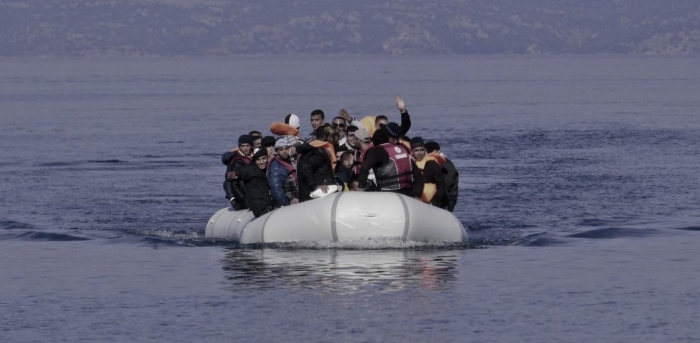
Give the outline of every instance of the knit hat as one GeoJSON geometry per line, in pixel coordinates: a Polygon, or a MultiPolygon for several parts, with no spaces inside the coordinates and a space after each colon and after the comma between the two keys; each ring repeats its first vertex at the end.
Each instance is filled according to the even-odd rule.
{"type": "Polygon", "coordinates": [[[394,122],[391,122],[387,124],[380,124],[380,128],[385,129],[389,135],[391,137],[395,138],[399,138],[401,135],[401,130],[400,125],[394,122]]]}
{"type": "Polygon", "coordinates": [[[389,143],[389,135],[386,129],[382,129],[375,131],[375,132],[371,139],[375,147],[385,143],[389,143]]]}
{"type": "Polygon", "coordinates": [[[263,148],[256,148],[254,153],[252,157],[252,160],[255,160],[263,156],[267,156],[267,150],[263,148]]]}
{"type": "Polygon", "coordinates": [[[417,137],[413,137],[410,141],[410,143],[411,149],[415,149],[419,147],[423,147],[425,146],[425,142],[423,141],[422,137],[418,136],[417,137]]]}
{"type": "Polygon", "coordinates": [[[430,141],[425,143],[425,148],[427,153],[431,153],[437,150],[440,150],[440,146],[437,142],[433,141],[430,141]]]}
{"type": "Polygon", "coordinates": [[[271,147],[275,145],[276,141],[276,139],[272,136],[266,136],[262,138],[261,142],[261,146],[266,147],[271,147]]]}
{"type": "Polygon", "coordinates": [[[369,143],[370,141],[370,135],[368,131],[364,128],[360,128],[352,133],[356,138],[365,143],[369,143]]]}
{"type": "Polygon", "coordinates": [[[238,140],[238,146],[240,146],[244,144],[253,145],[253,138],[250,136],[246,134],[242,135],[241,135],[238,140]]]}
{"type": "Polygon", "coordinates": [[[298,129],[300,126],[300,124],[299,117],[294,114],[290,114],[285,117],[285,124],[287,124],[293,127],[298,129]]]}

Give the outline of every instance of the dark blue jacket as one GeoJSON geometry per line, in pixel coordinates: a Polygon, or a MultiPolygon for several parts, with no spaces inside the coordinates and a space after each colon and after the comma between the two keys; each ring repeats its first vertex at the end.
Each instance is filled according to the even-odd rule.
{"type": "Polygon", "coordinates": [[[294,198],[299,198],[298,189],[290,172],[277,160],[273,159],[268,168],[268,179],[271,193],[276,206],[277,207],[290,205],[290,200],[294,198]]]}

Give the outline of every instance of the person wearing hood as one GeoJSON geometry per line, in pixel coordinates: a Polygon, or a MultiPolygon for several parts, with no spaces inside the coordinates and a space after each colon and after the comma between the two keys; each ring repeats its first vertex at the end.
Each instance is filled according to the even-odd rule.
{"type": "Polygon", "coordinates": [[[359,179],[359,189],[366,189],[370,170],[374,171],[378,190],[395,192],[416,198],[420,198],[423,191],[424,183],[421,172],[413,162],[407,149],[402,145],[398,143],[401,130],[398,124],[392,122],[386,125],[382,125],[379,130],[375,132],[372,138],[374,147],[368,150],[364,157],[360,170],[359,179]]]}
{"type": "Polygon", "coordinates": [[[423,202],[431,204],[438,207],[445,208],[448,202],[446,189],[445,178],[442,166],[444,162],[444,158],[436,156],[427,156],[426,153],[425,143],[421,137],[415,137],[410,140],[410,145],[413,152],[412,154],[416,164],[423,174],[425,184],[421,199],[423,202]]]}
{"type": "Polygon", "coordinates": [[[268,171],[268,179],[271,192],[276,208],[295,204],[299,202],[299,191],[297,177],[297,164],[291,154],[291,151],[298,141],[294,136],[282,136],[274,143],[275,154],[271,160],[268,171]]]}
{"type": "Polygon", "coordinates": [[[230,202],[233,207],[238,210],[245,207],[243,203],[236,199],[242,196],[240,190],[239,181],[235,172],[236,167],[251,163],[251,156],[253,141],[252,137],[244,134],[239,137],[238,142],[238,148],[227,152],[222,155],[222,163],[227,166],[223,187],[225,191],[225,196],[230,202]]]}
{"type": "Polygon", "coordinates": [[[268,162],[267,151],[265,148],[257,148],[252,157],[252,163],[240,166],[236,168],[236,173],[243,186],[242,190],[243,198],[238,200],[245,202],[245,206],[251,210],[256,218],[274,209],[267,176],[267,166],[268,162]]]}
{"type": "Polygon", "coordinates": [[[335,166],[337,162],[335,151],[333,146],[337,142],[339,134],[336,128],[328,124],[317,127],[315,134],[316,139],[298,146],[296,150],[301,156],[298,161],[298,178],[300,201],[306,201],[312,199],[312,193],[324,195],[329,193],[336,185],[334,175],[335,166]]]}

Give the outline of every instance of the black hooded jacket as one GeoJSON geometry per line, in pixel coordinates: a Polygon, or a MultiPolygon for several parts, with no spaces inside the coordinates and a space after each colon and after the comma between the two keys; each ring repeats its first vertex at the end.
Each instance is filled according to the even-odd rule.
{"type": "Polygon", "coordinates": [[[442,164],[443,171],[445,174],[445,181],[448,201],[445,208],[451,212],[454,210],[458,197],[459,178],[459,174],[454,165],[449,159],[446,159],[446,163],[442,164]]]}
{"type": "Polygon", "coordinates": [[[242,155],[236,151],[231,152],[227,152],[222,155],[222,163],[228,166],[227,168],[223,185],[226,199],[236,198],[239,205],[238,209],[245,208],[244,204],[237,200],[244,196],[242,189],[243,187],[235,173],[235,169],[244,165],[250,163],[250,158],[242,155]]]}
{"type": "Polygon", "coordinates": [[[431,204],[438,207],[446,209],[449,204],[449,201],[447,197],[447,192],[445,180],[445,175],[443,169],[441,165],[434,161],[428,161],[425,165],[423,172],[424,183],[432,183],[436,185],[436,193],[431,201],[431,204]]]}
{"type": "Polygon", "coordinates": [[[299,191],[300,201],[311,200],[310,193],[317,189],[320,185],[335,185],[335,182],[331,159],[325,149],[312,146],[307,142],[297,147],[296,150],[301,156],[298,161],[297,168],[299,191]]]}
{"type": "Polygon", "coordinates": [[[272,210],[273,208],[273,203],[267,178],[266,171],[259,168],[253,163],[236,167],[236,174],[238,178],[243,185],[244,196],[243,200],[247,208],[251,210],[256,217],[272,210]]]}

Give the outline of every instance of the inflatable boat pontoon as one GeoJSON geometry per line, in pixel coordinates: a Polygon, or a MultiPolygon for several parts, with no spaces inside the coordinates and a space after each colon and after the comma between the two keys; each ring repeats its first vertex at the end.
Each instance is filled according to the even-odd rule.
{"type": "Polygon", "coordinates": [[[211,217],[206,227],[205,236],[209,238],[229,239],[243,244],[312,241],[343,242],[345,240],[376,237],[400,239],[406,241],[431,242],[467,242],[467,234],[460,221],[450,212],[400,194],[384,192],[341,192],[294,205],[280,208],[255,219],[250,210],[236,211],[229,207],[220,210],[211,217]]]}

